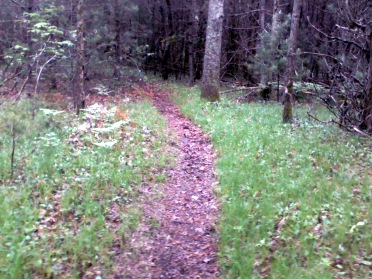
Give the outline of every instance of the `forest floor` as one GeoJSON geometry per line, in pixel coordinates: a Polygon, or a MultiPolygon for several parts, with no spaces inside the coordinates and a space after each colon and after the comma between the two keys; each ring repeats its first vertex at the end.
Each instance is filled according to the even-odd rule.
{"type": "Polygon", "coordinates": [[[159,189],[148,188],[143,190],[144,204],[142,205],[144,211],[142,221],[131,241],[130,256],[126,250],[119,254],[116,259],[119,265],[118,274],[113,278],[217,278],[219,273],[216,261],[218,251],[216,226],[218,205],[212,189],[216,182],[214,175],[214,161],[216,157],[209,139],[205,136],[200,128],[181,114],[178,109],[169,98],[169,94],[153,85],[147,84],[142,87],[143,93],[151,98],[155,106],[167,120],[171,139],[170,153],[176,154],[176,164],[167,171],[168,179],[164,188],[160,192],[161,197],[157,198],[159,189]]]}
{"type": "Polygon", "coordinates": [[[275,102],[242,104],[226,95],[218,105],[200,100],[198,87],[189,88],[179,84],[147,83],[140,81],[114,91],[97,85],[87,101],[88,107],[77,117],[72,109],[71,99],[58,92],[43,94],[40,101],[25,98],[14,104],[12,95],[0,96],[0,212],[0,238],[3,244],[0,254],[0,278],[138,278],[142,279],[171,278],[370,278],[372,273],[371,194],[372,161],[371,142],[358,136],[344,132],[334,125],[325,125],[308,118],[307,112],[310,108],[318,118],[327,121],[332,116],[314,104],[297,105],[295,112],[297,122],[291,125],[282,125],[280,117],[283,107],[275,102]]]}

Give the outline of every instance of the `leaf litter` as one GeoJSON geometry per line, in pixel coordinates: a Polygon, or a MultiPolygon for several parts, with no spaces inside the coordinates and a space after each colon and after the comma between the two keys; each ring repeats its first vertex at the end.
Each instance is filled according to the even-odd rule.
{"type": "Polygon", "coordinates": [[[155,85],[147,84],[140,89],[146,96],[150,96],[155,106],[163,115],[167,119],[169,130],[173,134],[169,152],[176,155],[176,161],[175,166],[170,167],[167,173],[168,179],[164,188],[160,190],[161,198],[157,197],[159,189],[154,189],[150,184],[142,188],[144,213],[141,224],[129,243],[129,249],[118,249],[116,259],[119,267],[113,277],[117,279],[124,278],[218,278],[219,270],[217,264],[218,242],[218,234],[216,227],[218,205],[212,189],[216,184],[214,172],[214,162],[216,157],[209,139],[203,134],[202,130],[185,117],[181,115],[178,109],[170,100],[167,92],[161,91],[155,85]]]}

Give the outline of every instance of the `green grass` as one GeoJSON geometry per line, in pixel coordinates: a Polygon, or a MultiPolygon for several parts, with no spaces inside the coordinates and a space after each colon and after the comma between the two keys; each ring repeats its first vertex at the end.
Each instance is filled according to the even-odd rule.
{"type": "MultiPolygon", "coordinates": [[[[274,103],[264,104],[239,104],[226,100],[218,104],[211,104],[200,100],[198,88],[188,89],[181,86],[174,86],[175,100],[182,109],[183,113],[200,125],[211,137],[218,156],[217,170],[219,183],[218,193],[222,206],[219,228],[220,232],[220,264],[224,278],[365,278],[371,277],[372,249],[372,237],[371,178],[372,152],[366,141],[357,136],[344,133],[335,126],[325,126],[311,120],[306,115],[306,110],[298,107],[295,111],[298,123],[294,125],[285,125],[281,123],[282,107],[274,103]]],[[[318,110],[324,120],[326,113],[318,110]]]]}
{"type": "Polygon", "coordinates": [[[150,183],[154,187],[166,179],[162,171],[171,160],[164,150],[167,140],[163,133],[167,124],[149,102],[127,103],[120,107],[122,115],[115,115],[115,109],[96,106],[90,107],[80,118],[66,112],[40,110],[32,118],[32,106],[25,100],[14,106],[4,107],[0,113],[0,225],[0,278],[76,278],[102,276],[102,278],[112,273],[115,267],[113,246],[126,249],[127,241],[141,218],[140,196],[137,190],[142,183],[150,183]],[[11,177],[11,154],[13,135],[16,139],[13,177],[11,177]]]}

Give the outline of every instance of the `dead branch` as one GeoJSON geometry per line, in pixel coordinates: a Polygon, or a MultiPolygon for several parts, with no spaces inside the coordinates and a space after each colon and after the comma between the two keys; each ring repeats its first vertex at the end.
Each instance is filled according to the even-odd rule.
{"type": "Polygon", "coordinates": [[[327,34],[315,26],[311,23],[309,17],[307,17],[308,22],[310,26],[316,30],[317,32],[330,39],[331,40],[335,40],[350,44],[354,45],[355,46],[364,52],[367,52],[367,49],[364,47],[360,45],[354,41],[346,40],[342,38],[333,36],[331,36],[327,34]]]}
{"type": "Polygon", "coordinates": [[[46,65],[56,58],[56,55],[54,55],[44,63],[40,69],[37,77],[36,82],[34,93],[37,94],[38,85],[40,80],[41,75],[46,65]]]}
{"type": "Polygon", "coordinates": [[[370,139],[371,140],[372,140],[372,136],[371,136],[368,134],[362,131],[358,128],[357,127],[353,127],[353,130],[360,134],[361,135],[370,139]]]}
{"type": "Polygon", "coordinates": [[[258,86],[256,87],[250,87],[238,88],[222,91],[221,90],[220,94],[232,93],[233,92],[244,91],[248,90],[250,91],[262,88],[258,86]]]}
{"type": "Polygon", "coordinates": [[[323,121],[314,116],[309,112],[307,112],[307,115],[318,122],[322,123],[323,124],[336,124],[347,129],[349,131],[354,131],[363,136],[371,140],[372,140],[372,136],[362,131],[358,128],[355,126],[346,125],[342,123],[335,120],[327,121],[323,121]]]}
{"type": "Polygon", "coordinates": [[[307,112],[307,115],[311,118],[317,121],[318,122],[322,123],[323,124],[331,124],[335,122],[331,121],[323,121],[314,116],[309,112],[307,112]]]}
{"type": "Polygon", "coordinates": [[[10,178],[12,179],[14,174],[14,170],[15,154],[16,142],[18,138],[16,135],[15,131],[14,122],[12,125],[12,144],[11,161],[11,169],[10,178]]]}
{"type": "Polygon", "coordinates": [[[14,0],[10,0],[10,1],[20,7],[25,8],[24,6],[14,0]]]}

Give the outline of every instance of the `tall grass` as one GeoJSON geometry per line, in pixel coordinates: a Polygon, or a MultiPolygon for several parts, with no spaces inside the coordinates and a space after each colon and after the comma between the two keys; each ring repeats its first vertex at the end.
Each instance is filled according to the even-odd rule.
{"type": "Polygon", "coordinates": [[[305,117],[305,109],[296,108],[297,124],[284,126],[281,122],[281,106],[274,104],[238,104],[225,100],[215,105],[199,100],[199,89],[189,89],[179,86],[173,88],[176,101],[186,115],[202,126],[211,137],[218,156],[217,170],[219,183],[218,194],[222,204],[222,210],[219,227],[220,231],[220,264],[225,278],[367,278],[371,276],[372,252],[372,233],[371,180],[372,152],[366,141],[355,135],[346,134],[334,126],[324,126],[305,117]]]}
{"type": "Polygon", "coordinates": [[[160,152],[166,147],[166,138],[163,134],[166,122],[148,102],[132,104],[128,103],[120,107],[119,113],[115,116],[115,110],[103,107],[91,107],[80,118],[65,112],[50,110],[39,110],[33,119],[32,109],[26,100],[14,106],[9,106],[0,113],[0,204],[0,278],[84,278],[106,277],[115,267],[113,246],[117,246],[124,250],[131,232],[139,222],[140,214],[140,197],[136,189],[143,183],[151,183],[155,185],[165,179],[162,170],[170,160],[165,152],[160,152]],[[11,157],[15,137],[15,153],[12,178],[11,157]]]}

